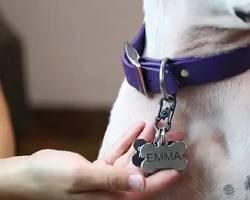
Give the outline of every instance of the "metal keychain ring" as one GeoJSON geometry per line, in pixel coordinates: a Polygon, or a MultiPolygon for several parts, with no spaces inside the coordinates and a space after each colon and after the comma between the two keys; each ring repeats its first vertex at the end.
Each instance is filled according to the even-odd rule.
{"type": "Polygon", "coordinates": [[[168,95],[166,88],[165,79],[165,71],[167,63],[169,60],[169,58],[165,57],[167,58],[164,58],[161,62],[160,70],[159,75],[160,87],[161,93],[163,97],[163,98],[167,99],[168,95]]]}
{"type": "Polygon", "coordinates": [[[164,128],[161,133],[160,140],[161,145],[164,145],[166,142],[166,132],[165,128],[164,128]]]}

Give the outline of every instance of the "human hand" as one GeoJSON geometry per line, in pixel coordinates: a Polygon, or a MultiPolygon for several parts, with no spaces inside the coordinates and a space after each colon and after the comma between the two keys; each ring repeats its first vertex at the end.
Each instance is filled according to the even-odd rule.
{"type": "Polygon", "coordinates": [[[151,140],[153,130],[148,127],[145,128],[145,123],[141,123],[128,132],[124,138],[115,147],[111,149],[110,154],[103,160],[98,160],[92,163],[87,160],[80,155],[72,152],[49,150],[42,150],[30,156],[20,157],[15,157],[1,161],[0,169],[0,195],[1,199],[11,199],[15,198],[27,200],[41,200],[45,199],[56,200],[112,200],[118,199],[122,200],[129,199],[144,199],[149,196],[157,193],[163,190],[178,177],[178,173],[174,171],[165,171],[159,172],[147,178],[144,177],[139,169],[129,164],[132,151],[131,143],[139,136],[147,140],[151,140]],[[129,191],[143,191],[142,193],[138,192],[117,192],[122,190],[129,191]]]}
{"type": "MultiPolygon", "coordinates": [[[[141,173],[143,173],[141,169],[134,166],[132,162],[132,157],[135,153],[134,147],[130,144],[138,138],[144,139],[150,143],[154,138],[155,129],[151,126],[141,122],[139,123],[133,128],[116,144],[112,147],[112,151],[104,157],[105,162],[114,166],[120,166],[128,170],[136,170],[141,173]]],[[[143,191],[139,192],[119,192],[113,193],[113,199],[126,200],[142,200],[158,194],[164,191],[169,186],[174,183],[174,181],[181,175],[177,171],[173,170],[163,170],[145,178],[145,183],[143,191]]],[[[180,132],[172,132],[167,135],[167,139],[170,141],[182,141],[184,138],[184,134],[180,132]]]]}
{"type": "Polygon", "coordinates": [[[141,174],[134,170],[128,170],[118,166],[113,166],[108,164],[103,161],[97,161],[93,163],[90,162],[80,155],[75,153],[63,151],[49,150],[42,150],[28,157],[25,157],[26,164],[21,169],[18,174],[15,175],[17,181],[18,179],[18,184],[13,182],[13,185],[18,185],[18,187],[13,187],[10,193],[15,194],[16,197],[24,199],[37,200],[35,199],[66,200],[109,200],[113,199],[111,191],[131,190],[139,190],[138,185],[128,184],[129,177],[133,179],[133,177],[138,179],[143,187],[144,183],[144,178],[141,174]]]}

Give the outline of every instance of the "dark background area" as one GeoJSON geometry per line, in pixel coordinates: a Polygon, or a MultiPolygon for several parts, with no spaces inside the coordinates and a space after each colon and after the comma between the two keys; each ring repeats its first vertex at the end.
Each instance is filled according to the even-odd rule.
{"type": "Polygon", "coordinates": [[[98,152],[106,126],[107,122],[107,111],[89,111],[51,110],[44,110],[34,110],[30,113],[32,117],[29,124],[28,129],[25,133],[18,136],[18,153],[22,155],[29,154],[37,151],[41,149],[45,149],[49,148],[61,150],[66,150],[75,152],[79,153],[84,156],[91,161],[95,160],[98,152]]]}

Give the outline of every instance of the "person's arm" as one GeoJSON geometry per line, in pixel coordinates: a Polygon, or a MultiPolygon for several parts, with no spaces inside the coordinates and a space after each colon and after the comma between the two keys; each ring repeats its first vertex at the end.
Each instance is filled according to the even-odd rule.
{"type": "Polygon", "coordinates": [[[15,148],[14,137],[12,127],[8,110],[6,101],[4,95],[1,85],[0,86],[0,158],[5,158],[13,156],[15,152],[15,148]]]}
{"type": "Polygon", "coordinates": [[[179,175],[176,171],[172,170],[168,171],[162,171],[148,177],[144,177],[140,170],[134,166],[130,167],[131,159],[131,155],[133,148],[131,146],[134,140],[139,137],[148,140],[152,140],[153,130],[149,126],[145,128],[145,123],[140,123],[127,133],[126,136],[117,141],[104,160],[97,160],[93,164],[80,155],[75,153],[65,151],[43,150],[29,156],[0,159],[0,200],[16,199],[25,200],[39,200],[43,199],[58,200],[128,200],[143,200],[149,197],[157,194],[172,184],[179,175]]]}

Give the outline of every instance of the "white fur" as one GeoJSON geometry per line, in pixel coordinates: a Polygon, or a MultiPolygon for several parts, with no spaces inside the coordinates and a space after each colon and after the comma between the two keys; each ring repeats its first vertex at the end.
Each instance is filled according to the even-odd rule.
{"type": "MultiPolygon", "coordinates": [[[[250,173],[250,141],[249,137],[250,119],[250,70],[243,74],[220,82],[197,87],[186,88],[179,91],[178,96],[178,102],[172,129],[176,131],[183,131],[187,133],[186,142],[188,146],[190,164],[188,169],[177,183],[159,196],[152,199],[173,200],[245,200],[250,199],[249,193],[244,186],[245,179],[250,173]],[[230,196],[224,194],[223,187],[229,184],[235,187],[235,193],[230,196]]],[[[246,32],[250,26],[236,17],[233,11],[234,6],[250,10],[250,1],[244,0],[144,0],[145,19],[147,38],[147,47],[144,55],[155,58],[174,57],[192,55],[202,55],[238,47],[250,43],[250,32],[246,32]],[[232,37],[239,33],[240,37],[232,37]]],[[[153,123],[159,99],[159,95],[149,99],[140,94],[125,81],[124,81],[111,113],[110,121],[100,153],[100,157],[133,123],[139,120],[153,123]]]]}

